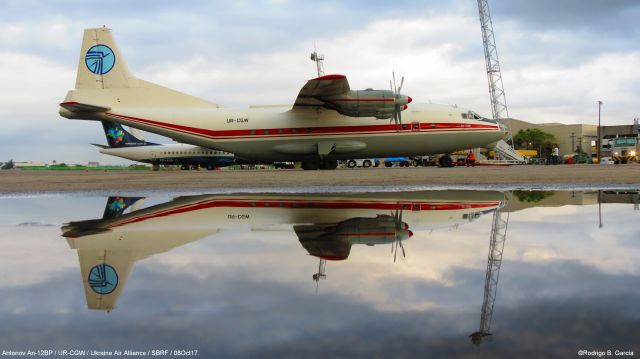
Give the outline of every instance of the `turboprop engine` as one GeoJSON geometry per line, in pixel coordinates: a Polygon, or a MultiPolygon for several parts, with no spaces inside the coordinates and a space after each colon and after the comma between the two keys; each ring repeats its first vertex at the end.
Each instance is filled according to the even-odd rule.
{"type": "Polygon", "coordinates": [[[344,115],[354,117],[375,117],[379,119],[387,119],[392,118],[397,111],[405,110],[412,101],[411,97],[400,94],[396,94],[390,90],[379,90],[367,89],[365,90],[352,90],[342,95],[322,99],[325,103],[326,107],[333,109],[344,115]]]}

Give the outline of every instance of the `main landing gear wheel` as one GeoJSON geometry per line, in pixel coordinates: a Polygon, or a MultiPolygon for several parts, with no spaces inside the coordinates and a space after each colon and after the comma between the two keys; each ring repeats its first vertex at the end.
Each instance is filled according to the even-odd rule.
{"type": "Polygon", "coordinates": [[[334,159],[324,159],[322,163],[321,169],[328,170],[335,170],[338,166],[338,161],[334,159]]]}
{"type": "Polygon", "coordinates": [[[301,168],[304,170],[317,170],[320,168],[321,164],[320,160],[304,160],[306,161],[302,161],[301,168]]]}
{"type": "Polygon", "coordinates": [[[312,160],[308,160],[302,161],[301,169],[306,170],[316,170],[320,169],[325,170],[333,170],[337,168],[338,164],[337,160],[333,159],[326,159],[322,160],[318,159],[314,159],[312,160]]]}
{"type": "Polygon", "coordinates": [[[445,155],[441,157],[440,157],[438,161],[439,166],[442,167],[454,167],[453,161],[452,159],[449,155],[445,155]]]}

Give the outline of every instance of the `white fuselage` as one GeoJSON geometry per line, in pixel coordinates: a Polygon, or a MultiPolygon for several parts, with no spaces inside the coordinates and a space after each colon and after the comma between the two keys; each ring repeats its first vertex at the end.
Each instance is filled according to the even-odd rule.
{"type": "Polygon", "coordinates": [[[496,123],[481,120],[461,118],[468,111],[453,107],[437,105],[413,105],[403,113],[403,125],[388,122],[389,120],[343,116],[331,110],[299,110],[291,111],[287,108],[270,108],[233,110],[225,108],[192,110],[149,109],[151,108],[113,110],[105,114],[112,120],[145,130],[169,136],[178,141],[234,153],[238,157],[262,161],[285,160],[299,160],[320,155],[330,155],[336,159],[400,156],[443,153],[486,145],[501,140],[505,131],[496,123]]]}
{"type": "Polygon", "coordinates": [[[135,161],[151,163],[177,160],[181,159],[188,160],[191,158],[205,159],[209,158],[213,160],[225,158],[232,161],[234,157],[233,154],[202,147],[184,144],[166,144],[162,145],[154,145],[112,148],[104,148],[100,149],[100,153],[116,156],[135,161]]]}

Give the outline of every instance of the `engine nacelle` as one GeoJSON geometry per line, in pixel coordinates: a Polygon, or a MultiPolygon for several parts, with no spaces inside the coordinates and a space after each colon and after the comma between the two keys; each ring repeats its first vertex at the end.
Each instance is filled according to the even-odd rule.
{"type": "Polygon", "coordinates": [[[329,98],[321,98],[325,103],[325,107],[331,108],[344,115],[354,117],[375,117],[381,119],[387,119],[393,117],[394,113],[397,109],[401,111],[407,108],[407,104],[412,101],[411,97],[399,94],[395,95],[391,90],[379,90],[368,89],[364,90],[352,90],[344,95],[336,96],[329,98]]]}

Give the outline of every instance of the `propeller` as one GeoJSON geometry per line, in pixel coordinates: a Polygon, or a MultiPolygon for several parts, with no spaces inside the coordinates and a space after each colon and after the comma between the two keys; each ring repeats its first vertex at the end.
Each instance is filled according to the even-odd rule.
{"type": "Polygon", "coordinates": [[[408,229],[408,225],[402,221],[402,210],[396,210],[395,213],[391,212],[391,215],[393,218],[395,226],[395,240],[393,244],[392,242],[391,250],[394,255],[394,264],[397,260],[398,246],[401,249],[403,258],[406,258],[406,252],[403,245],[402,241],[412,236],[414,234],[408,229]]]}
{"type": "Polygon", "coordinates": [[[399,88],[396,84],[395,71],[392,71],[392,82],[390,79],[390,87],[392,92],[394,96],[394,110],[392,118],[396,124],[402,124],[401,112],[408,107],[407,104],[412,102],[412,98],[408,96],[403,95],[400,93],[402,89],[404,82],[404,76],[401,77],[400,85],[399,88]]]}

